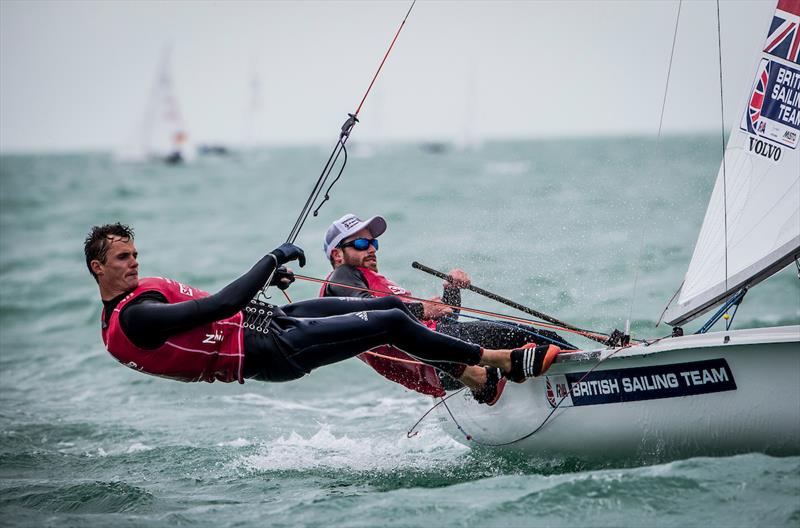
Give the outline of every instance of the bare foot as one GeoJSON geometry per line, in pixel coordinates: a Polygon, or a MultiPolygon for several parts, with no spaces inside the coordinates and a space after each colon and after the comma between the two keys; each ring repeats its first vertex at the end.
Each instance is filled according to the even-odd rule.
{"type": "Polygon", "coordinates": [[[462,375],[458,379],[471,390],[479,390],[485,385],[487,378],[486,369],[478,366],[467,366],[462,375]]]}
{"type": "Polygon", "coordinates": [[[499,368],[504,372],[510,372],[511,368],[511,350],[495,349],[483,349],[483,354],[481,360],[481,364],[492,366],[499,368]]]}

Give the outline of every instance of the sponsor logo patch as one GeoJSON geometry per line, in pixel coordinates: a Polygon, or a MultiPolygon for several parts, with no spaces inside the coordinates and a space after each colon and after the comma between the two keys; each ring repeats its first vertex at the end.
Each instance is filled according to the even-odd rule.
{"type": "Polygon", "coordinates": [[[215,330],[214,334],[205,334],[205,339],[201,342],[204,344],[213,344],[222,341],[224,336],[221,331],[215,330]]]}
{"type": "MultiPolygon", "coordinates": [[[[765,139],[793,149],[797,147],[800,134],[800,70],[770,59],[761,58],[749,99],[740,126],[741,130],[759,138],[765,139]]],[[[763,148],[759,151],[754,150],[752,137],[749,151],[777,161],[779,159],[769,153],[765,153],[763,148]]],[[[777,148],[778,157],[781,149],[777,148]]]]}
{"type": "Polygon", "coordinates": [[[406,295],[410,293],[409,291],[395,284],[391,283],[389,285],[388,283],[388,288],[393,294],[398,295],[406,295]]]}
{"type": "Polygon", "coordinates": [[[772,144],[768,142],[749,136],[748,139],[748,150],[749,152],[766,158],[774,162],[778,162],[782,155],[782,149],[778,146],[772,144]]]}
{"type": "Polygon", "coordinates": [[[561,406],[581,406],[680,397],[728,391],[737,389],[733,374],[725,359],[715,359],[706,361],[599,371],[547,376],[545,382],[545,396],[549,404],[554,407],[565,397],[561,406]]]}

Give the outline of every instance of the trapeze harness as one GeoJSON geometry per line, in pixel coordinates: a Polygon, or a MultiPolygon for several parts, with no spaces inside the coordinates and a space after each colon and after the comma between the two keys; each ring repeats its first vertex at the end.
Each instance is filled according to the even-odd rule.
{"type": "Polygon", "coordinates": [[[102,338],[109,353],[126,366],[150,374],[187,382],[203,381],[210,382],[218,381],[243,383],[244,352],[243,347],[242,313],[238,312],[232,317],[201,325],[170,337],[158,348],[148,350],[138,347],[125,335],[120,322],[120,314],[127,305],[145,292],[158,292],[171,304],[207,297],[208,293],[172,280],[163,278],[144,278],[139,281],[138,287],[121,300],[113,310],[106,325],[106,314],[104,309],[102,316],[102,338]]]}

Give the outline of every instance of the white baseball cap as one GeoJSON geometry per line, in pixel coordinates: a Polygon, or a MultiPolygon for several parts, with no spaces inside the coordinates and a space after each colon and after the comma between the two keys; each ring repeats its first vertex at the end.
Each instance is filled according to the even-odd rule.
{"type": "Polygon", "coordinates": [[[349,213],[334,221],[326,231],[324,242],[324,249],[326,257],[330,259],[331,251],[343,240],[363,229],[368,229],[374,239],[385,232],[387,225],[385,219],[380,216],[374,216],[365,221],[362,220],[353,214],[349,213]]]}

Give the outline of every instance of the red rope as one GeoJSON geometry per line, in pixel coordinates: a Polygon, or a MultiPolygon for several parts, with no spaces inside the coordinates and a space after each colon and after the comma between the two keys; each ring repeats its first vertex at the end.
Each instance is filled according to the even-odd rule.
{"type": "Polygon", "coordinates": [[[390,356],[377,353],[370,350],[364,353],[380,358],[399,362],[418,365],[428,365],[422,362],[414,360],[409,360],[390,356]]]}
{"type": "MultiPolygon", "coordinates": [[[[478,314],[491,316],[511,321],[560,331],[569,332],[587,337],[605,339],[607,336],[571,329],[555,325],[548,324],[533,320],[501,314],[494,312],[460,306],[461,307],[454,306],[438,301],[434,301],[406,295],[401,295],[397,297],[415,301],[433,303],[464,311],[478,314]]],[[[295,275],[296,278],[312,282],[323,284],[330,284],[336,286],[348,288],[355,290],[386,295],[395,295],[394,293],[358,287],[321,279],[300,275],[295,275]]]]}
{"type": "Polygon", "coordinates": [[[357,117],[368,95],[378,76],[378,75],[387,59],[409,15],[415,4],[416,0],[414,0],[411,5],[406,15],[397,31],[395,36],[390,45],[373,78],[358,107],[354,114],[355,117],[357,117]]]}

